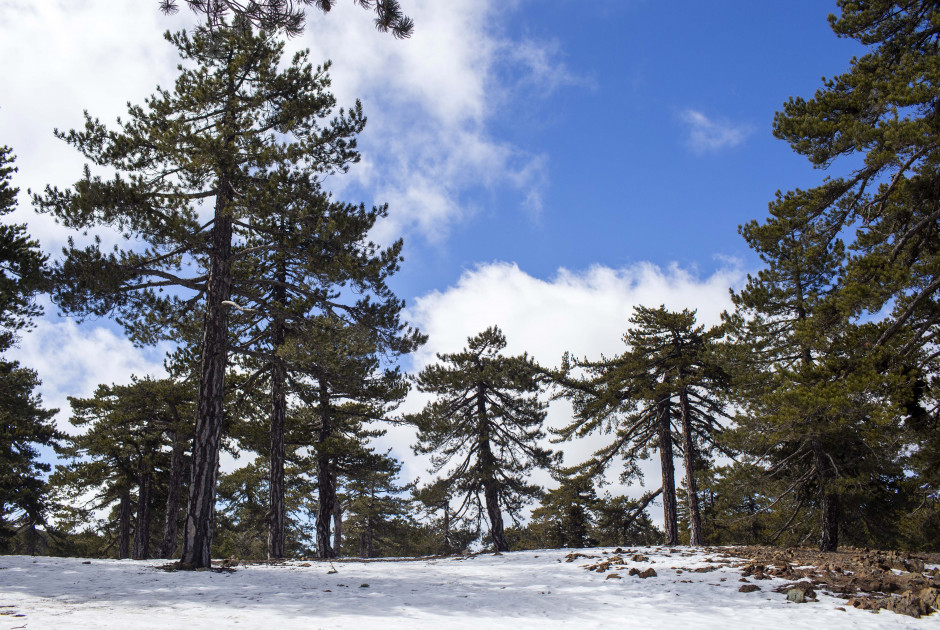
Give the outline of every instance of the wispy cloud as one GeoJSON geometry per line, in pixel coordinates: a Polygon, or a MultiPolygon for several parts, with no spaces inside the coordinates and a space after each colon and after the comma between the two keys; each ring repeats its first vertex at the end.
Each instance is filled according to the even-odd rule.
{"type": "Polygon", "coordinates": [[[689,133],[687,140],[690,147],[693,151],[700,154],[738,146],[749,136],[753,129],[748,123],[735,123],[724,120],[718,120],[710,118],[700,111],[692,109],[687,109],[680,114],[680,118],[687,127],[689,133]]]}

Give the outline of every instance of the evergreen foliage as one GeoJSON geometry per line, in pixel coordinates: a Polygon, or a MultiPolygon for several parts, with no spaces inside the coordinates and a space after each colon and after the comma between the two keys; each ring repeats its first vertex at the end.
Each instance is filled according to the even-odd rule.
{"type": "Polygon", "coordinates": [[[460,502],[455,514],[458,518],[469,512],[479,520],[486,514],[489,522],[491,538],[497,551],[508,551],[508,545],[503,532],[502,509],[516,519],[523,505],[540,494],[541,489],[525,480],[532,468],[548,468],[561,457],[537,444],[545,435],[542,429],[546,406],[537,398],[540,391],[540,368],[527,356],[504,357],[499,353],[506,347],[506,339],[498,327],[491,327],[468,340],[468,347],[459,353],[438,355],[439,363],[424,368],[417,377],[417,390],[438,396],[421,411],[410,418],[418,428],[418,442],[414,448],[416,453],[432,454],[433,474],[450,467],[442,478],[460,502]]]}
{"type": "Polygon", "coordinates": [[[56,269],[59,282],[55,297],[62,310],[78,315],[115,314],[137,342],[148,342],[173,332],[167,325],[198,304],[205,307],[201,354],[202,363],[193,462],[182,564],[196,568],[209,566],[217,467],[223,417],[222,407],[229,340],[229,315],[233,307],[233,270],[248,253],[242,242],[252,234],[253,203],[273,172],[299,168],[321,174],[344,170],[358,158],[354,136],[365,123],[360,105],[335,115],[326,67],[312,68],[303,51],[279,69],[283,45],[268,33],[255,34],[243,20],[231,28],[199,29],[191,37],[185,33],[166,36],[190,67],[182,67],[173,91],[162,89],[143,106],[130,106],[127,121],[118,121],[119,131],[111,131],[87,114],[85,129],[57,135],[81,151],[92,163],[119,171],[111,181],[92,175],[90,168],[72,190],[46,189],[45,195],[34,197],[38,208],[55,216],[68,227],[86,230],[103,224],[119,231],[129,242],[127,247],[106,253],[98,242],[81,248],[71,244],[56,269]],[[211,220],[200,219],[200,201],[215,199],[211,220]]]}
{"type": "MultiPolygon", "coordinates": [[[[224,27],[226,15],[231,14],[243,17],[259,28],[266,30],[283,29],[288,36],[297,36],[303,33],[305,23],[304,6],[314,6],[325,13],[330,11],[337,0],[185,0],[194,12],[206,15],[210,28],[224,27]]],[[[381,32],[390,33],[395,37],[400,39],[409,38],[413,31],[413,21],[404,15],[397,0],[355,0],[361,7],[374,9],[376,15],[375,26],[381,32]]],[[[161,10],[168,15],[178,12],[178,0],[159,0],[161,10]]]]}
{"type": "MultiPolygon", "coordinates": [[[[696,449],[712,446],[720,427],[718,420],[725,414],[722,399],[726,385],[711,356],[711,343],[716,333],[695,326],[695,312],[670,313],[663,306],[656,309],[638,306],[630,320],[632,326],[624,336],[627,351],[611,359],[602,357],[600,361],[573,360],[566,354],[560,371],[550,375],[561,388],[559,395],[571,400],[574,411],[573,422],[555,431],[559,440],[570,440],[593,433],[612,434],[612,440],[587,460],[567,472],[598,479],[618,456],[624,463],[622,481],[641,478],[638,460],[647,458],[654,449],[659,452],[662,478],[661,490],[665,516],[665,544],[678,544],[673,448],[678,448],[685,456],[687,482],[693,478],[696,449]]],[[[693,544],[701,544],[700,525],[692,518],[693,544]]],[[[697,497],[693,482],[689,496],[690,512],[697,511],[697,497]]]]}
{"type": "MultiPolygon", "coordinates": [[[[43,477],[50,469],[49,465],[40,461],[40,449],[54,447],[61,436],[55,428],[52,418],[58,411],[43,409],[41,397],[33,391],[41,384],[36,373],[13,362],[0,358],[0,483],[0,550],[9,550],[15,533],[23,529],[26,538],[25,551],[35,553],[37,546],[36,527],[44,523],[48,507],[43,477]]],[[[24,225],[0,223],[0,353],[7,351],[15,341],[17,333],[31,326],[32,319],[43,312],[34,299],[45,284],[45,257],[40,251],[37,243],[29,239],[24,225]]],[[[15,159],[9,147],[0,146],[0,217],[15,211],[18,188],[12,186],[12,175],[17,169],[13,165],[15,159]]]]}

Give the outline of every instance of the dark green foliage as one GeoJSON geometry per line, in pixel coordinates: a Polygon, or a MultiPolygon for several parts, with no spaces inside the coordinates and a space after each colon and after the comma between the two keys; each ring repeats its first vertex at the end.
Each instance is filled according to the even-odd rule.
{"type": "MultiPolygon", "coordinates": [[[[15,532],[24,528],[34,533],[38,525],[44,525],[48,504],[43,476],[51,470],[49,465],[40,461],[40,447],[50,449],[62,436],[54,427],[53,416],[59,411],[43,409],[41,398],[34,391],[40,383],[34,371],[21,367],[15,362],[0,360],[0,447],[0,551],[8,551],[15,532]]],[[[27,552],[33,553],[37,550],[28,541],[25,545],[27,552]]]]}
{"type": "Polygon", "coordinates": [[[542,427],[546,407],[538,398],[541,371],[529,356],[505,357],[499,353],[506,345],[505,337],[496,326],[468,339],[468,347],[458,354],[438,354],[439,363],[426,367],[417,377],[418,390],[438,396],[422,412],[409,418],[418,426],[418,441],[415,452],[430,453],[434,474],[449,466],[441,482],[447,484],[460,506],[454,511],[457,518],[469,513],[478,520],[487,514],[492,539],[498,551],[509,550],[503,535],[502,509],[517,519],[523,504],[540,495],[540,488],[528,482],[527,478],[533,468],[548,468],[561,457],[539,446],[537,442],[545,436],[542,427]]]}
{"type": "Polygon", "coordinates": [[[585,477],[562,477],[558,488],[546,492],[539,507],[533,510],[530,523],[526,526],[527,538],[526,543],[534,548],[581,548],[594,546],[598,543],[592,536],[595,518],[594,513],[598,506],[599,501],[595,493],[592,480],[585,477]]]}
{"type": "Polygon", "coordinates": [[[73,412],[70,423],[82,432],[68,437],[59,453],[69,462],[58,467],[49,481],[64,504],[60,509],[59,520],[71,526],[63,529],[63,533],[78,534],[92,520],[95,512],[109,508],[110,514],[95,529],[106,534],[103,543],[92,555],[145,558],[160,552],[167,527],[174,533],[180,514],[177,500],[175,513],[167,514],[167,497],[174,482],[178,493],[182,482],[182,469],[192,430],[193,408],[193,389],[171,380],[136,379],[129,385],[99,386],[92,399],[69,398],[73,412]],[[182,451],[183,459],[173,456],[174,445],[182,451]],[[172,469],[175,464],[178,468],[175,477],[172,469]]]}
{"type": "MultiPolygon", "coordinates": [[[[303,33],[305,23],[304,6],[314,6],[324,12],[329,12],[337,0],[185,0],[194,12],[205,15],[211,28],[219,28],[224,26],[225,17],[231,13],[246,19],[259,28],[267,30],[283,29],[288,36],[297,36],[303,33]]],[[[404,15],[397,0],[355,0],[356,3],[365,8],[373,8],[376,14],[375,25],[380,32],[387,32],[400,39],[409,38],[413,31],[413,21],[404,15]]],[[[173,14],[178,11],[178,0],[159,0],[160,8],[164,13],[173,14]]]]}
{"type": "MultiPolygon", "coordinates": [[[[23,531],[21,549],[33,554],[40,549],[37,527],[43,524],[48,507],[43,476],[51,468],[40,461],[40,448],[51,449],[61,435],[55,430],[52,419],[57,410],[43,410],[41,397],[33,391],[41,384],[36,373],[13,362],[0,359],[0,550],[9,551],[15,531],[23,531]]],[[[44,287],[45,257],[39,250],[36,242],[29,239],[25,226],[0,223],[0,353],[5,352],[15,341],[17,332],[30,327],[32,318],[42,313],[35,301],[38,292],[44,287]]],[[[0,146],[0,218],[15,210],[18,189],[11,185],[14,157],[9,147],[0,146]]]]}
{"type": "Polygon", "coordinates": [[[399,486],[396,481],[402,465],[386,454],[370,452],[363,454],[363,460],[356,468],[345,475],[342,492],[343,514],[343,555],[364,557],[399,556],[414,553],[414,545],[408,539],[408,535],[415,526],[412,517],[411,503],[407,495],[411,486],[399,486]]]}
{"type": "MultiPolygon", "coordinates": [[[[45,284],[45,257],[40,251],[37,243],[29,239],[24,225],[0,223],[0,351],[6,350],[13,343],[16,332],[30,326],[32,318],[40,315],[42,311],[35,301],[36,294],[43,289],[45,284]]],[[[12,175],[17,169],[13,165],[15,158],[10,147],[0,146],[0,218],[15,210],[18,188],[11,186],[12,175]]]]}
{"type": "Polygon", "coordinates": [[[595,527],[593,531],[593,535],[599,546],[648,546],[660,544],[663,539],[664,532],[655,526],[646,511],[646,498],[650,495],[645,495],[637,500],[621,496],[616,498],[606,494],[596,505],[595,527]]]}
{"type": "MultiPolygon", "coordinates": [[[[571,400],[575,413],[571,423],[555,432],[561,440],[569,440],[597,432],[612,434],[612,439],[588,460],[567,471],[595,478],[601,477],[617,457],[623,461],[622,481],[641,478],[638,462],[657,450],[660,458],[667,544],[677,544],[673,449],[677,448],[686,455],[686,469],[692,472],[696,449],[711,448],[720,428],[719,419],[725,414],[721,397],[726,387],[725,378],[711,357],[711,346],[716,333],[695,325],[695,312],[686,311],[678,313],[638,306],[630,320],[631,327],[623,338],[628,350],[612,359],[602,357],[600,361],[574,360],[565,354],[561,370],[550,376],[561,388],[559,395],[571,400]]],[[[693,492],[689,504],[696,505],[693,492]]]]}

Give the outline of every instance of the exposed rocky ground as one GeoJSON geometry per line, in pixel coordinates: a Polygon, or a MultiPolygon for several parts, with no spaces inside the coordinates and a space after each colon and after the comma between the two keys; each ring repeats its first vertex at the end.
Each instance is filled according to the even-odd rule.
{"type": "MultiPolygon", "coordinates": [[[[682,558],[694,555],[689,548],[655,550],[676,559],[675,565],[668,567],[679,575],[684,571],[706,573],[728,567],[742,570],[740,592],[757,592],[763,590],[756,582],[775,579],[787,580],[783,585],[775,584],[772,590],[793,603],[817,602],[817,591],[847,600],[846,606],[877,612],[883,609],[917,618],[940,610],[940,554],[918,554],[851,549],[835,552],[821,552],[813,549],[748,546],[744,547],[708,547],[703,550],[708,556],[707,565],[688,569],[682,567],[682,558]]],[[[651,561],[638,550],[618,548],[611,553],[603,552],[601,556],[583,552],[570,553],[565,557],[568,563],[582,558],[599,560],[582,566],[590,571],[608,573],[607,578],[621,579],[623,574],[640,578],[655,577],[657,573],[653,567],[642,569],[634,565],[651,561]]]]}

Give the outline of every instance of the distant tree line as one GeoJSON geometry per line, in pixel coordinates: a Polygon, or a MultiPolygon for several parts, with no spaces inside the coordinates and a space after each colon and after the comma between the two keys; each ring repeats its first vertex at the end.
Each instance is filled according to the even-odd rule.
{"type": "MultiPolygon", "coordinates": [[[[337,111],[326,64],[313,68],[304,52],[284,61],[275,26],[291,33],[301,29],[304,4],[328,10],[333,3],[187,3],[210,18],[207,26],[166,37],[182,57],[180,76],[110,128],[88,114],[84,129],[57,133],[91,164],[74,186],[33,194],[34,207],[75,231],[112,230],[122,242],[74,241],[51,263],[21,225],[0,224],[0,354],[41,314],[36,298],[48,292],[61,312],[78,317],[113,316],[136,344],[174,341],[165,378],[134,377],[128,385],[102,384],[90,398],[71,398],[71,430],[60,430],[36,393],[37,374],[0,357],[0,548],[10,552],[144,558],[179,557],[182,568],[206,568],[214,557],[266,558],[451,554],[482,544],[496,549],[657,544],[813,544],[830,551],[842,544],[940,551],[940,411],[937,404],[940,321],[940,93],[937,86],[940,9],[928,2],[841,2],[832,29],[869,47],[844,74],[825,81],[812,99],[791,98],[774,120],[774,134],[831,175],[818,187],[777,194],[766,218],[741,225],[740,232],[764,264],[732,297],[734,308],[710,329],[698,323],[695,311],[638,305],[626,323],[622,346],[601,357],[563,356],[558,366],[543,366],[527,354],[506,357],[504,332],[493,325],[411,377],[395,364],[427,339],[401,319],[404,304],[387,285],[401,264],[402,241],[379,247],[367,235],[389,209],[339,202],[324,187],[325,177],[359,161],[356,138],[367,122],[359,104],[337,111]],[[431,456],[427,482],[401,480],[401,463],[374,445],[390,422],[416,428],[415,453],[431,456]],[[644,481],[642,463],[653,458],[661,475],[638,497],[613,496],[603,488],[616,474],[622,482],[644,481]],[[583,462],[562,462],[564,444],[590,436],[602,446],[583,462]],[[404,416],[396,409],[412,387],[432,397],[422,411],[404,416]],[[550,428],[544,421],[550,400],[569,401],[571,421],[550,428]],[[655,527],[647,510],[656,501],[663,508],[663,529],[655,527]],[[532,481],[538,468],[554,477],[549,490],[532,481]],[[219,473],[222,453],[237,457],[234,471],[219,473]],[[854,167],[840,177],[833,166],[848,160],[854,167]]],[[[0,214],[16,209],[14,153],[0,147],[0,214]]],[[[359,2],[376,11],[380,28],[404,38],[412,27],[394,2],[359,2]]]]}

